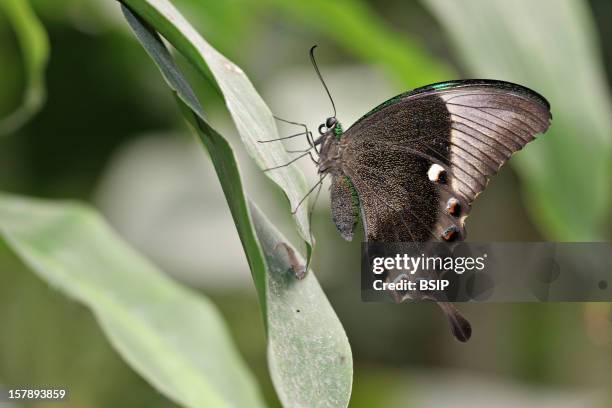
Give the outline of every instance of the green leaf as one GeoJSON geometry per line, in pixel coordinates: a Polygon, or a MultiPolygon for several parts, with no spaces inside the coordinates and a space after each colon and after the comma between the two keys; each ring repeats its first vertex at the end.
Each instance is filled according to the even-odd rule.
{"type": "Polygon", "coordinates": [[[263,315],[266,316],[266,266],[249,214],[246,197],[243,189],[242,182],[232,148],[226,140],[207,123],[201,106],[191,88],[179,70],[170,54],[155,31],[144,23],[127,8],[123,7],[124,15],[138,39],[160,70],[166,82],[174,93],[185,117],[209,152],[226,198],[250,266],[262,308],[263,315]]]}
{"type": "Polygon", "coordinates": [[[288,251],[295,255],[299,264],[303,265],[304,261],[256,207],[251,202],[251,211],[259,240],[263,247],[269,270],[267,283],[268,321],[268,361],[272,379],[279,397],[285,407],[343,407],[348,405],[352,384],[352,356],[347,337],[331,306],[327,300],[311,270],[303,280],[297,281],[294,276],[293,268],[294,264],[288,251]]]}
{"type": "MultiPolygon", "coordinates": [[[[274,118],[270,110],[242,70],[208,44],[168,0],[122,0],[126,5],[140,16],[189,60],[205,78],[210,72],[221,89],[229,111],[248,152],[260,168],[264,169],[284,165],[291,160],[281,143],[259,143],[258,141],[275,139],[279,137],[274,118]]],[[[292,209],[297,208],[300,201],[308,191],[304,176],[296,164],[266,172],[266,175],[281,187],[289,200],[292,209]]],[[[295,215],[298,231],[305,242],[311,244],[311,237],[307,206],[300,206],[295,215]]]]}
{"type": "Polygon", "coordinates": [[[13,26],[22,50],[26,74],[26,85],[22,105],[7,117],[0,119],[0,136],[13,132],[27,122],[43,105],[45,101],[45,80],[44,75],[49,53],[49,42],[45,29],[32,10],[27,0],[1,0],[0,9],[4,9],[9,21],[13,26]]]}
{"type": "Polygon", "coordinates": [[[450,0],[425,0],[424,2],[440,21],[458,50],[458,54],[474,76],[508,80],[525,85],[541,93],[550,101],[553,119],[550,131],[512,159],[526,189],[534,219],[549,238],[559,240],[598,240],[604,235],[606,217],[609,213],[612,182],[612,105],[597,43],[594,24],[585,2],[577,0],[544,0],[490,1],[468,0],[458,2],[450,0]]]}
{"type": "MultiPolygon", "coordinates": [[[[274,385],[284,406],[347,406],[350,396],[352,380],[352,357],[348,340],[338,319],[318,283],[312,270],[302,281],[297,280],[293,271],[296,265],[289,259],[287,251],[295,255],[295,250],[245,195],[234,153],[227,141],[209,125],[194,94],[156,33],[124,7],[125,17],[145,49],[156,63],[170,88],[174,91],[183,113],[209,152],[235,222],[257,287],[268,336],[268,359],[274,385]]],[[[296,255],[298,264],[303,265],[304,261],[296,255]]]]}
{"type": "Polygon", "coordinates": [[[90,308],[113,345],[131,366],[167,397],[186,407],[264,406],[254,381],[238,353],[216,308],[204,298],[174,282],[121,241],[95,211],[83,205],[28,199],[0,193],[0,233],[17,255],[42,278],[67,295],[90,308]]]}

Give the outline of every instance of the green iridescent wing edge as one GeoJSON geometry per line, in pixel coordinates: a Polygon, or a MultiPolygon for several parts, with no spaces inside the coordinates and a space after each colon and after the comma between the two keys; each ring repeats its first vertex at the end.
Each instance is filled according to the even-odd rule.
{"type": "MultiPolygon", "coordinates": [[[[353,125],[390,105],[397,103],[408,97],[424,94],[435,93],[452,89],[457,89],[465,87],[480,86],[490,86],[494,88],[518,93],[518,94],[532,98],[545,105],[548,110],[550,110],[550,104],[542,95],[531,89],[511,82],[489,79],[463,79],[457,80],[444,81],[422,86],[395,96],[383,102],[365,114],[358,120],[353,125]]],[[[552,119],[552,115],[549,117],[552,119]]]]}

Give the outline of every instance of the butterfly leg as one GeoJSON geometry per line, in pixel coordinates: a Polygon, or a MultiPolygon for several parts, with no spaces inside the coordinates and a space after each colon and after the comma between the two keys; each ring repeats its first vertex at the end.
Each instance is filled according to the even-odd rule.
{"type": "Polygon", "coordinates": [[[306,132],[300,132],[288,136],[276,138],[275,139],[263,140],[257,140],[258,143],[267,143],[280,141],[289,139],[306,134],[306,132]]]}
{"type": "Polygon", "coordinates": [[[258,140],[259,143],[266,143],[290,139],[304,134],[310,147],[308,149],[292,150],[284,148],[287,153],[304,153],[283,165],[270,168],[263,170],[267,171],[279,168],[284,167],[305,156],[308,155],[313,163],[316,165],[320,164],[317,156],[316,158],[312,151],[314,149],[315,154],[318,156],[320,152],[317,146],[320,144],[315,141],[311,131],[308,128],[306,124],[291,121],[275,116],[274,117],[275,119],[282,122],[299,126],[304,127],[304,132],[300,132],[292,135],[268,140],[258,140]]]}
{"type": "Polygon", "coordinates": [[[289,121],[276,116],[274,116],[275,119],[283,122],[300,126],[304,128],[304,132],[301,132],[287,136],[274,139],[266,140],[258,140],[257,143],[266,143],[280,141],[290,139],[298,136],[305,135],[308,143],[310,147],[307,149],[294,150],[288,149],[283,145],[284,150],[288,153],[306,153],[308,152],[311,159],[315,165],[318,165],[318,160],[313,155],[311,151],[314,149],[318,157],[319,152],[311,132],[305,124],[296,122],[289,121]]]}
{"type": "Polygon", "coordinates": [[[298,156],[286,163],[281,165],[268,168],[264,169],[263,171],[265,172],[281,168],[286,167],[300,159],[307,156],[307,155],[311,155],[311,152],[309,151],[307,152],[302,154],[298,156]]]}
{"type": "MultiPolygon", "coordinates": [[[[305,201],[311,193],[315,191],[315,189],[319,188],[319,192],[322,184],[327,174],[326,174],[321,177],[320,178],[318,182],[311,188],[292,211],[292,213],[294,216],[297,212],[299,208],[305,201]]],[[[318,193],[317,193],[317,199],[318,197],[318,193]]]]}
{"type": "Polygon", "coordinates": [[[315,149],[318,155],[320,152],[317,148],[312,133],[308,128],[306,124],[287,120],[279,117],[278,116],[274,116],[275,119],[282,122],[302,127],[305,131],[300,134],[305,134],[306,136],[307,141],[310,147],[315,149]]]}
{"type": "Polygon", "coordinates": [[[315,159],[313,155],[312,156],[312,152],[309,152],[309,155],[314,164],[318,166],[319,164],[319,160],[315,159]]]}
{"type": "MultiPolygon", "coordinates": [[[[299,280],[304,278],[309,268],[310,261],[312,258],[312,251],[310,254],[308,262],[305,266],[300,264],[294,251],[289,245],[283,242],[276,245],[276,249],[284,247],[287,253],[291,267],[295,277],[299,280]]],[[[316,189],[315,198],[311,207],[310,207],[308,216],[310,225],[312,222],[312,215],[321,190],[322,183],[326,175],[322,175],[319,180],[300,202],[292,214],[296,212],[299,207],[312,192],[316,189]]],[[[311,241],[313,244],[313,251],[314,249],[314,239],[311,230],[310,235],[311,241]]]]}

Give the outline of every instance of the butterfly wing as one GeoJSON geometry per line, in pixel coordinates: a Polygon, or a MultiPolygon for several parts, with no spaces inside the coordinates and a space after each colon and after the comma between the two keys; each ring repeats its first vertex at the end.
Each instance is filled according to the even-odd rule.
{"type": "Polygon", "coordinates": [[[464,223],[473,201],[485,188],[489,179],[506,161],[539,133],[543,133],[548,129],[551,118],[549,105],[543,97],[527,88],[507,82],[487,80],[466,80],[435,84],[400,95],[382,104],[360,119],[342,135],[342,172],[347,175],[358,193],[361,214],[367,240],[387,242],[445,240],[459,240],[465,237],[464,223]]]}
{"type": "MultiPolygon", "coordinates": [[[[489,180],[510,157],[538,134],[547,131],[551,118],[549,105],[543,97],[524,87],[506,82],[485,80],[469,80],[435,84],[400,95],[382,104],[364,116],[342,135],[341,171],[347,176],[357,192],[366,239],[370,241],[389,242],[420,242],[442,240],[450,241],[463,239],[465,235],[464,223],[473,201],[485,188],[489,180]]],[[[471,324],[444,298],[435,298],[438,304],[448,318],[456,338],[465,343],[471,336],[471,324]]],[[[394,280],[394,271],[388,270],[387,280],[394,280]]],[[[395,292],[396,301],[402,301],[405,295],[395,292]]]]}

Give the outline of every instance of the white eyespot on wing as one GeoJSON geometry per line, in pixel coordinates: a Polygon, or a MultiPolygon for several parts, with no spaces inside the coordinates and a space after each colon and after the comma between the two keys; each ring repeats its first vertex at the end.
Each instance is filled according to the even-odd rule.
{"type": "Polygon", "coordinates": [[[430,167],[427,173],[429,180],[433,182],[439,182],[443,178],[445,171],[443,167],[440,165],[435,163],[430,166],[430,167]]]}

